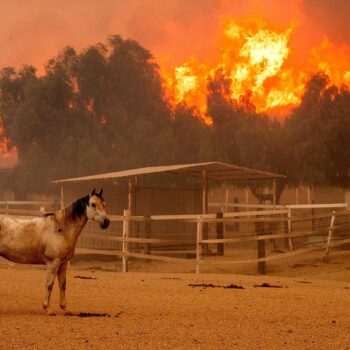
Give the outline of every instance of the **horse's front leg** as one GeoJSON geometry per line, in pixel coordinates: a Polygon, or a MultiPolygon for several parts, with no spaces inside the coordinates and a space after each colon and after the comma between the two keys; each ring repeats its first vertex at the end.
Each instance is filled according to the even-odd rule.
{"type": "Polygon", "coordinates": [[[55,315],[55,313],[49,308],[50,302],[51,293],[54,285],[54,282],[60,266],[60,259],[55,259],[53,260],[48,260],[47,263],[47,274],[46,291],[46,295],[44,300],[43,307],[47,312],[48,315],[55,315]]]}
{"type": "Polygon", "coordinates": [[[66,287],[66,275],[68,262],[64,262],[66,263],[61,264],[59,268],[58,273],[57,275],[59,284],[60,292],[60,305],[61,309],[65,311],[65,315],[69,315],[71,314],[70,312],[66,310],[66,301],[65,297],[66,287]]]}

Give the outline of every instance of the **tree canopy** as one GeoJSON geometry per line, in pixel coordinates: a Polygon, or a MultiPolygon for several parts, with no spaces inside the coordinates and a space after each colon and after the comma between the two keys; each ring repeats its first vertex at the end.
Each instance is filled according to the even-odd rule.
{"type": "Polygon", "coordinates": [[[44,75],[38,76],[35,67],[27,65],[17,71],[9,66],[0,70],[0,114],[3,132],[1,137],[7,140],[10,147],[16,147],[20,163],[12,171],[8,180],[3,186],[20,193],[29,192],[46,192],[52,189],[51,181],[58,178],[71,177],[143,166],[206,161],[223,161],[245,166],[287,174],[290,183],[347,185],[350,164],[350,92],[346,86],[338,87],[331,84],[326,74],[319,72],[309,77],[301,104],[282,122],[257,113],[248,93],[238,101],[232,101],[228,95],[229,78],[219,70],[208,83],[207,112],[213,120],[212,126],[205,124],[197,111],[181,104],[174,106],[166,99],[159,69],[151,53],[133,40],[125,40],[118,36],[111,36],[105,45],[100,43],[78,52],[68,46],[58,55],[47,62],[44,75]]]}

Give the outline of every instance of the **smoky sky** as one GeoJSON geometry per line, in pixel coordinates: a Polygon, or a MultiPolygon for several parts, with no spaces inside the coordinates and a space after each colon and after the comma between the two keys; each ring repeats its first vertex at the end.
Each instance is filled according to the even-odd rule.
{"type": "Polygon", "coordinates": [[[0,0],[0,9],[2,16],[0,23],[0,67],[9,66],[19,67],[23,64],[32,64],[40,70],[46,62],[64,47],[70,45],[78,50],[98,42],[105,42],[109,35],[119,34],[124,38],[131,38],[137,40],[154,54],[161,64],[166,62],[180,64],[192,55],[202,58],[209,57],[217,46],[223,19],[229,15],[238,19],[250,16],[260,16],[277,28],[284,30],[292,23],[298,23],[292,42],[298,55],[302,57],[300,52],[308,49],[319,42],[326,35],[336,43],[343,44],[350,44],[350,26],[347,18],[350,8],[350,0],[244,0],[100,0],[0,0]]]}
{"type": "Polygon", "coordinates": [[[338,44],[350,43],[350,23],[349,19],[350,11],[350,0],[305,0],[302,4],[302,8],[306,18],[316,26],[320,26],[332,41],[338,44]]]}

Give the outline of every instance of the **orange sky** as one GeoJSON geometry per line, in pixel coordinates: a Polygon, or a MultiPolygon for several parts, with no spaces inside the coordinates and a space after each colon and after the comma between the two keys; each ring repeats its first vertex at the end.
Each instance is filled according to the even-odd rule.
{"type": "Polygon", "coordinates": [[[282,29],[296,21],[298,25],[291,39],[293,63],[304,65],[305,57],[302,53],[321,41],[323,36],[327,36],[338,45],[349,43],[350,23],[346,18],[350,11],[350,2],[345,0],[244,0],[99,0],[1,0],[0,7],[2,18],[0,25],[0,66],[19,66],[26,63],[33,64],[42,70],[43,64],[67,44],[79,49],[104,40],[111,34],[120,34],[125,38],[137,39],[144,46],[150,49],[161,62],[169,61],[180,64],[194,54],[200,58],[209,57],[217,43],[222,18],[229,16],[240,18],[248,16],[259,16],[278,28],[282,29]]]}

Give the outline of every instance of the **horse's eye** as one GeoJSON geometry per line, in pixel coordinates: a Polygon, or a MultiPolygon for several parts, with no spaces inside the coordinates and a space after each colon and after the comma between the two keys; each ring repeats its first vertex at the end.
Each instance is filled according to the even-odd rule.
{"type": "Polygon", "coordinates": [[[95,205],[97,204],[93,203],[90,205],[94,208],[97,206],[95,205]]]}

